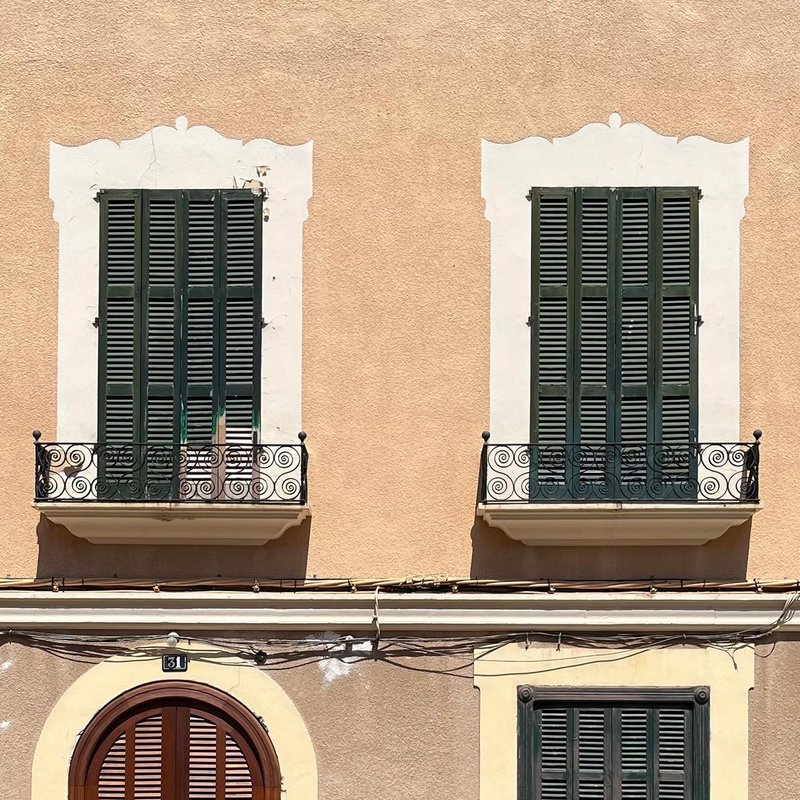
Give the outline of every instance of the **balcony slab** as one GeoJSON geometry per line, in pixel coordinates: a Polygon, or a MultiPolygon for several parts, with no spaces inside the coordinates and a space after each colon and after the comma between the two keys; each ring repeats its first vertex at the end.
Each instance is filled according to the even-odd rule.
{"type": "Polygon", "coordinates": [[[287,530],[300,524],[311,512],[307,505],[291,504],[183,503],[146,503],[50,502],[34,502],[33,506],[51,522],[64,526],[74,535],[95,544],[258,546],[278,538],[287,530]]]}
{"type": "Polygon", "coordinates": [[[478,514],[490,526],[499,528],[510,538],[531,546],[700,546],[721,536],[733,527],[745,524],[760,508],[760,503],[587,503],[499,503],[478,505],[478,514]]]}

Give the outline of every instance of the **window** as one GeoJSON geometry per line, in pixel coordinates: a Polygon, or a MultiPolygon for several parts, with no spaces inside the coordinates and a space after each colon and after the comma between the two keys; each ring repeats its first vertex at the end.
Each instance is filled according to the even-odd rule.
{"type": "Polygon", "coordinates": [[[697,442],[698,212],[698,188],[533,188],[530,195],[532,208],[531,411],[531,442],[543,448],[533,457],[538,479],[566,485],[574,496],[576,485],[599,484],[606,495],[611,485],[665,481],[678,491],[696,479],[696,458],[690,444],[697,442]]]}
{"type": "Polygon", "coordinates": [[[259,427],[261,311],[261,196],[248,190],[112,190],[100,192],[100,306],[98,436],[100,442],[201,443],[250,444],[257,440],[259,427]]]}
{"type": "Polygon", "coordinates": [[[600,689],[570,690],[521,687],[518,691],[519,737],[518,783],[520,800],[708,800],[708,688],[678,689],[600,689]]]}

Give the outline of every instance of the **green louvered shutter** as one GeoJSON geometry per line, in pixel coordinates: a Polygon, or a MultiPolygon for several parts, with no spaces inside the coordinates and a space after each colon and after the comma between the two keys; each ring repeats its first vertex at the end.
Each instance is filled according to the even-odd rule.
{"type": "Polygon", "coordinates": [[[219,481],[248,473],[241,461],[251,459],[251,451],[231,450],[224,466],[207,444],[253,445],[259,427],[261,312],[261,196],[248,190],[114,190],[101,193],[101,285],[99,440],[103,442],[147,445],[147,457],[133,445],[125,464],[109,457],[104,474],[116,481],[128,481],[131,496],[157,499],[175,495],[180,482],[184,496],[220,496],[219,481]],[[177,443],[188,443],[185,457],[179,462],[175,448],[177,443]]]}
{"type": "Polygon", "coordinates": [[[135,411],[138,402],[140,353],[137,343],[142,339],[142,320],[138,312],[137,289],[140,280],[141,258],[138,229],[140,217],[141,192],[131,191],[100,194],[101,225],[100,270],[99,360],[99,441],[126,444],[135,441],[139,433],[138,420],[135,411]]]}
{"type": "Polygon", "coordinates": [[[680,702],[656,702],[594,703],[588,699],[571,704],[545,702],[520,706],[518,759],[519,777],[519,800],[707,800],[707,709],[688,699],[680,702]]]}
{"type": "Polygon", "coordinates": [[[141,441],[147,443],[147,476],[146,495],[151,500],[169,499],[175,489],[177,453],[174,446],[180,439],[180,377],[181,257],[180,230],[181,200],[180,193],[167,190],[152,190],[142,193],[143,228],[142,233],[142,279],[141,306],[143,321],[142,357],[140,362],[142,393],[139,412],[143,417],[141,441]]]}
{"type": "Polygon", "coordinates": [[[658,247],[654,278],[660,338],[657,344],[661,357],[655,361],[657,371],[655,377],[654,417],[655,440],[665,443],[665,456],[660,459],[663,463],[663,475],[671,481],[676,493],[689,493],[696,480],[697,460],[692,448],[685,445],[697,441],[698,423],[698,388],[697,384],[698,338],[698,191],[694,189],[658,189],[656,199],[657,236],[658,247]]]}
{"type": "Polygon", "coordinates": [[[250,192],[223,192],[222,197],[222,215],[224,227],[223,273],[220,277],[221,291],[223,340],[220,376],[221,417],[224,421],[225,439],[230,444],[251,445],[259,424],[261,316],[261,197],[250,192]]]}
{"type": "Polygon", "coordinates": [[[98,499],[111,499],[128,494],[136,496],[138,481],[142,479],[138,453],[133,446],[141,432],[138,411],[141,385],[140,374],[141,352],[139,345],[143,335],[143,324],[138,301],[142,267],[140,242],[141,208],[141,193],[137,191],[118,192],[100,194],[100,287],[99,310],[98,407],[99,416],[98,441],[112,446],[100,445],[98,452],[98,499]]]}
{"type": "Polygon", "coordinates": [[[568,469],[560,455],[559,446],[573,439],[573,403],[574,387],[571,377],[575,368],[575,349],[572,344],[575,315],[570,281],[574,260],[574,243],[573,228],[575,197],[573,190],[537,189],[532,191],[533,222],[532,245],[532,311],[531,315],[532,355],[531,369],[532,385],[531,429],[534,440],[539,446],[531,466],[539,480],[557,493],[559,484],[566,483],[568,469]]]}
{"type": "Polygon", "coordinates": [[[689,443],[697,440],[697,189],[624,189],[578,188],[574,189],[533,189],[531,354],[531,440],[539,446],[534,452],[532,490],[539,497],[579,496],[589,499],[646,494],[653,485],[663,494],[690,492],[696,468],[689,443]],[[609,464],[605,443],[626,444],[624,460],[615,456],[609,464]],[[559,444],[582,445],[567,448],[565,459],[559,444]],[[652,443],[667,442],[665,449],[652,443]]]}

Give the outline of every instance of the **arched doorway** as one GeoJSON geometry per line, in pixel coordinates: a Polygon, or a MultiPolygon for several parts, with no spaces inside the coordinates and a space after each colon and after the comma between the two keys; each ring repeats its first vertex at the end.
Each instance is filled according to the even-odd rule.
{"type": "Polygon", "coordinates": [[[172,680],[142,685],[116,698],[97,713],[80,737],[70,766],[69,800],[280,800],[280,772],[274,748],[265,730],[253,714],[230,695],[206,685],[187,681],[172,680]]]}

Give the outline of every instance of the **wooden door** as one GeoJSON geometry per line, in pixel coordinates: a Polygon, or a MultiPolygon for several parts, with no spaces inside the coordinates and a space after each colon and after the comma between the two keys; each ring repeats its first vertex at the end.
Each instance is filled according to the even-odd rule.
{"type": "Polygon", "coordinates": [[[198,684],[170,682],[140,687],[131,697],[123,695],[99,713],[81,737],[71,770],[70,800],[276,800],[280,795],[280,779],[276,756],[266,733],[254,717],[229,696],[198,684]]]}

